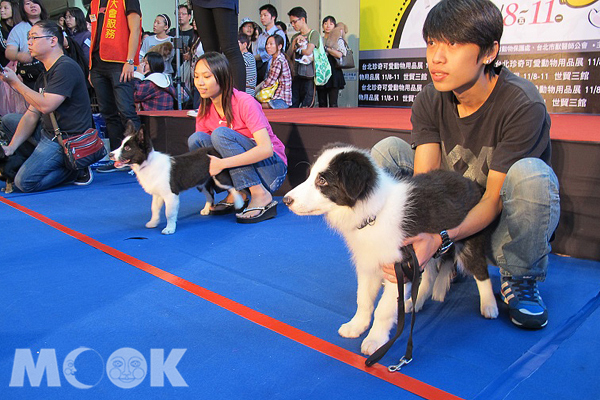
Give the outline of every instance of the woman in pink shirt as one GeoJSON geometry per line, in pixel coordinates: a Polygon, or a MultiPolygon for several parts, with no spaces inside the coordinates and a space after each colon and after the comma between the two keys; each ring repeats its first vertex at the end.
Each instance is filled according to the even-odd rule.
{"type": "MultiPolygon", "coordinates": [[[[200,57],[194,70],[194,81],[201,98],[196,123],[196,132],[188,138],[189,150],[212,146],[221,154],[222,158],[211,157],[210,172],[213,176],[228,168],[235,188],[246,194],[247,207],[236,215],[238,223],[256,223],[275,217],[277,213],[276,202],[271,195],[283,184],[287,171],[287,162],[284,145],[274,134],[260,104],[252,96],[233,88],[233,79],[227,59],[221,53],[209,52],[200,57]]],[[[229,196],[213,207],[210,215],[219,215],[234,212],[233,201],[229,196]]]]}

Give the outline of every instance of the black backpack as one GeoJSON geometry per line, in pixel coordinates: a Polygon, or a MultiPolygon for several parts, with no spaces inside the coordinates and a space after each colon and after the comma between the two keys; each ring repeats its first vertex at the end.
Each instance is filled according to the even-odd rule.
{"type": "Polygon", "coordinates": [[[89,61],[85,57],[82,49],[80,45],[75,42],[71,37],[67,36],[65,37],[68,42],[68,48],[63,48],[64,54],[68,56],[74,60],[78,64],[82,70],[85,79],[89,87],[89,80],[88,82],[89,72],[89,61]]]}

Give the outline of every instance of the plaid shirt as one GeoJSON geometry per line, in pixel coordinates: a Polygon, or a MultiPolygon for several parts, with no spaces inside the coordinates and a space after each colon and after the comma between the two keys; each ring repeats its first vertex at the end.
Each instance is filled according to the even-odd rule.
{"type": "Polygon", "coordinates": [[[139,104],[142,111],[173,110],[174,106],[174,99],[176,95],[173,85],[171,85],[164,89],[158,86],[149,80],[140,80],[136,79],[134,85],[134,102],[139,104]]]}
{"type": "Polygon", "coordinates": [[[284,54],[280,53],[276,59],[272,60],[268,75],[264,82],[264,88],[272,85],[277,81],[279,81],[279,85],[272,99],[283,99],[290,107],[292,104],[292,77],[288,62],[284,54]]]}

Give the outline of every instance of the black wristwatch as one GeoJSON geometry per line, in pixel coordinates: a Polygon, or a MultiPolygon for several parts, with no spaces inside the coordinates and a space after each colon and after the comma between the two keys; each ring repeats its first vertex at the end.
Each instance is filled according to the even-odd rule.
{"type": "Polygon", "coordinates": [[[433,257],[438,258],[449,251],[453,244],[454,244],[452,240],[450,239],[448,234],[446,230],[444,230],[439,233],[442,239],[442,243],[441,245],[436,252],[433,257]]]}

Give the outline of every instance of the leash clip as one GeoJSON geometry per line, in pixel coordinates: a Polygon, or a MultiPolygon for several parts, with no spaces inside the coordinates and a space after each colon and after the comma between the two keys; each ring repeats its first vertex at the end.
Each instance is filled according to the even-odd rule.
{"type": "Polygon", "coordinates": [[[411,358],[407,360],[403,355],[400,359],[398,364],[389,366],[388,369],[389,372],[395,372],[400,371],[402,367],[408,364],[412,361],[412,358],[411,358]]]}

